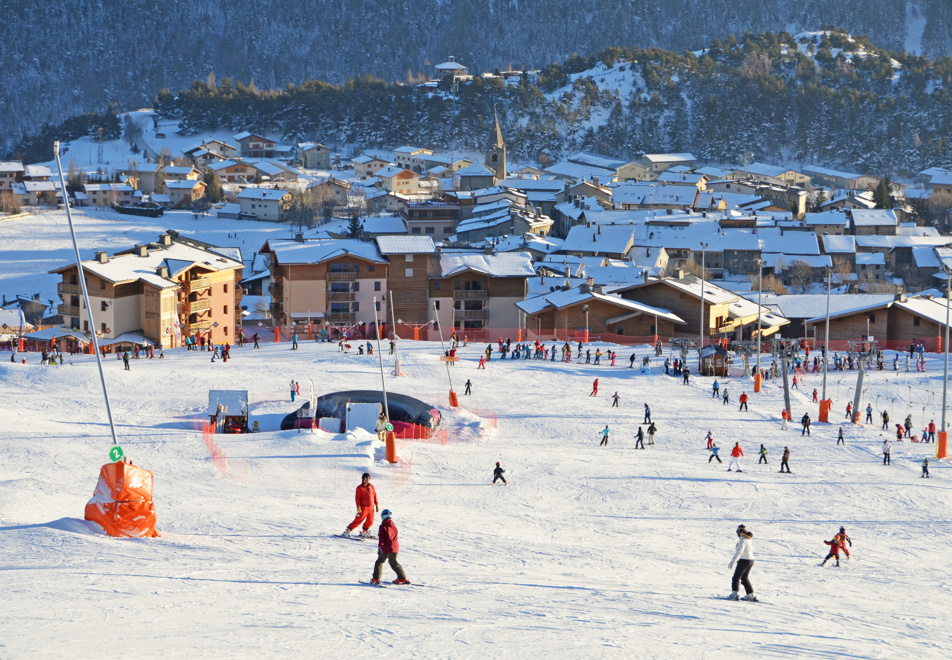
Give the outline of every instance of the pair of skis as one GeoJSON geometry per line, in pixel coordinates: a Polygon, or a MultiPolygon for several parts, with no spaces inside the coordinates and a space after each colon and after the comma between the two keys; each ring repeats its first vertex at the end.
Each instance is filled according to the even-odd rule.
{"type": "Polygon", "coordinates": [[[412,583],[398,584],[394,582],[381,582],[374,584],[368,580],[359,580],[360,584],[382,588],[394,587],[398,588],[407,587],[425,587],[426,585],[422,583],[412,583]]]}

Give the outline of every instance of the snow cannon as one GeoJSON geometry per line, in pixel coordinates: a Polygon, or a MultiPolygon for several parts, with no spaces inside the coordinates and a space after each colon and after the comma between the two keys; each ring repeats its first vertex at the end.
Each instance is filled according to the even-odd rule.
{"type": "Polygon", "coordinates": [[[102,526],[108,535],[115,537],[135,538],[146,537],[158,537],[159,533],[155,530],[156,518],[152,497],[153,476],[151,472],[128,463],[119,461],[103,465],[94,494],[85,507],[85,519],[97,523],[102,526]]]}

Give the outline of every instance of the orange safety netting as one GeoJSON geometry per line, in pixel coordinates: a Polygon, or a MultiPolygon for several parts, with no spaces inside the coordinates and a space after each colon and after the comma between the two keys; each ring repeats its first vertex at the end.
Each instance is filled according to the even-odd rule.
{"type": "Polygon", "coordinates": [[[155,530],[156,516],[152,500],[153,476],[151,472],[124,462],[103,464],[94,494],[85,507],[85,519],[98,523],[110,536],[121,537],[158,537],[159,533],[155,530]]]}

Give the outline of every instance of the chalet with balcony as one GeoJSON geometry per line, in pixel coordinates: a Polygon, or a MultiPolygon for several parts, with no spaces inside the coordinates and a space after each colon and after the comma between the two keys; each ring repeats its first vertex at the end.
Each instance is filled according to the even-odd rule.
{"type": "Polygon", "coordinates": [[[63,302],[58,310],[63,319],[64,325],[108,339],[130,332],[137,332],[161,347],[179,347],[187,336],[203,337],[217,343],[234,342],[235,328],[240,327],[242,290],[238,287],[244,263],[219,253],[215,246],[183,237],[171,230],[160,236],[157,242],[138,246],[110,257],[104,252],[97,252],[95,260],[82,262],[95,326],[91,327],[74,264],[49,272],[63,276],[57,288],[63,302]]]}
{"type": "Polygon", "coordinates": [[[402,216],[411,235],[427,235],[438,241],[453,233],[460,217],[460,208],[458,204],[432,201],[426,201],[415,203],[407,203],[401,212],[402,216]]]}
{"type": "Polygon", "coordinates": [[[169,198],[169,202],[172,208],[186,209],[194,207],[192,206],[204,197],[206,187],[205,183],[199,180],[184,179],[182,180],[170,180],[165,182],[166,193],[169,198]]]}
{"type": "Polygon", "coordinates": [[[273,140],[248,132],[242,132],[232,137],[237,143],[240,156],[244,158],[274,158],[276,153],[276,144],[273,140]]]}
{"type": "Polygon", "coordinates": [[[439,261],[435,245],[430,236],[425,234],[414,236],[378,236],[375,240],[381,254],[389,261],[388,276],[388,288],[394,304],[393,315],[400,321],[411,324],[426,324],[432,316],[430,311],[429,290],[430,272],[437,272],[439,261]]]}
{"type": "Polygon", "coordinates": [[[21,179],[24,171],[24,167],[20,161],[0,161],[0,191],[8,191],[12,189],[12,185],[21,179]]]}
{"type": "Polygon", "coordinates": [[[291,199],[291,193],[285,190],[253,187],[247,187],[237,195],[241,215],[263,221],[280,222],[290,205],[291,199]]]}
{"type": "Polygon", "coordinates": [[[252,166],[242,161],[229,159],[211,163],[207,166],[212,172],[218,176],[222,183],[248,183],[254,181],[256,173],[256,169],[252,166]]]}
{"type": "Polygon", "coordinates": [[[410,170],[398,167],[388,167],[378,171],[376,175],[380,181],[381,187],[388,192],[393,194],[408,195],[415,195],[418,191],[418,176],[410,170]]]}
{"type": "Polygon", "coordinates": [[[298,160],[303,168],[314,169],[328,170],[331,166],[331,149],[322,144],[306,142],[297,144],[298,154],[298,160]]]}
{"type": "Polygon", "coordinates": [[[299,234],[295,239],[269,239],[259,252],[270,255],[271,279],[271,314],[279,325],[310,320],[338,327],[373,326],[375,309],[381,323],[386,321],[388,312],[387,303],[388,264],[375,243],[346,239],[305,239],[299,234]]]}
{"type": "Polygon", "coordinates": [[[429,294],[430,301],[429,309],[435,309],[446,332],[451,328],[464,331],[488,328],[513,329],[521,327],[520,311],[515,304],[525,299],[528,290],[527,279],[536,275],[530,257],[524,253],[492,254],[492,248],[487,248],[485,253],[441,253],[430,277],[429,294]]]}
{"type": "Polygon", "coordinates": [[[361,155],[353,159],[353,163],[355,175],[363,179],[375,176],[378,171],[394,165],[394,164],[384,159],[365,155],[361,155]]]}

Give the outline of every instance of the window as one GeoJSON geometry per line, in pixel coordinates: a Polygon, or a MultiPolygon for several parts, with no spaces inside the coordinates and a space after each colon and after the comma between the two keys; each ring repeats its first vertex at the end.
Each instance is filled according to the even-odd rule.
{"type": "Polygon", "coordinates": [[[226,304],[223,308],[223,314],[227,316],[228,314],[228,307],[226,304]]]}
{"type": "Polygon", "coordinates": [[[104,279],[100,279],[100,289],[105,289],[106,287],[106,282],[104,279]]]}
{"type": "Polygon", "coordinates": [[[434,290],[440,290],[440,281],[435,281],[434,280],[433,285],[434,290]]]}
{"type": "Polygon", "coordinates": [[[381,282],[379,281],[375,281],[374,284],[374,291],[381,291],[381,282]]]}
{"type": "Polygon", "coordinates": [[[104,335],[105,334],[107,333],[107,325],[104,321],[101,325],[101,331],[104,335]]]}
{"type": "Polygon", "coordinates": [[[227,325],[223,327],[224,335],[227,336],[228,336],[228,327],[227,325]]]}
{"type": "Polygon", "coordinates": [[[108,307],[108,303],[105,301],[101,301],[101,311],[105,312],[106,311],[108,307]]]}
{"type": "Polygon", "coordinates": [[[406,268],[405,271],[405,277],[408,278],[412,278],[414,273],[413,268],[406,268]]]}
{"type": "Polygon", "coordinates": [[[439,311],[440,309],[440,301],[434,301],[434,305],[436,310],[439,311]]]}
{"type": "Polygon", "coordinates": [[[918,317],[915,317],[913,320],[913,325],[917,327],[920,326],[920,321],[922,320],[918,317]]]}
{"type": "MultiPolygon", "coordinates": [[[[408,263],[412,263],[414,259],[414,255],[410,254],[406,255],[405,256],[405,261],[408,263]]],[[[419,233],[419,228],[414,228],[416,229],[416,233],[419,233]]]]}
{"type": "Polygon", "coordinates": [[[357,302],[353,302],[352,307],[352,311],[354,312],[358,312],[359,310],[359,303],[357,302]]]}
{"type": "Polygon", "coordinates": [[[412,227],[411,232],[411,234],[415,234],[417,235],[421,234],[421,231],[420,227],[412,227]]]}
{"type": "Polygon", "coordinates": [[[375,265],[373,264],[369,264],[368,267],[368,271],[370,272],[374,272],[375,270],[375,265]]]}
{"type": "Polygon", "coordinates": [[[229,286],[226,282],[223,286],[224,286],[224,293],[226,293],[227,294],[229,290],[229,286]]]}
{"type": "Polygon", "coordinates": [[[353,273],[354,272],[356,273],[359,272],[359,265],[358,263],[354,263],[353,273]]]}
{"type": "Polygon", "coordinates": [[[355,281],[352,286],[351,291],[354,292],[358,292],[359,290],[359,282],[355,281]]]}
{"type": "Polygon", "coordinates": [[[444,226],[443,231],[443,235],[447,235],[452,233],[452,227],[450,226],[444,226]]]}
{"type": "Polygon", "coordinates": [[[432,227],[426,227],[426,234],[434,234],[434,228],[432,227]]]}
{"type": "Polygon", "coordinates": [[[375,301],[375,308],[377,312],[380,312],[381,310],[381,305],[380,301],[375,301]]]}
{"type": "Polygon", "coordinates": [[[869,321],[871,324],[875,324],[876,320],[876,318],[875,314],[870,314],[869,317],[869,321]]]}
{"type": "Polygon", "coordinates": [[[89,332],[88,321],[83,321],[83,331],[88,333],[89,332]]]}

